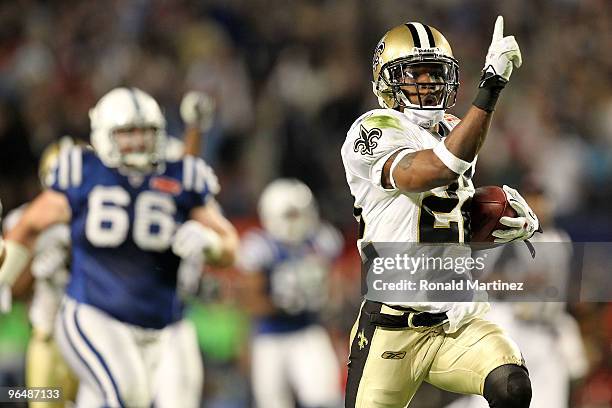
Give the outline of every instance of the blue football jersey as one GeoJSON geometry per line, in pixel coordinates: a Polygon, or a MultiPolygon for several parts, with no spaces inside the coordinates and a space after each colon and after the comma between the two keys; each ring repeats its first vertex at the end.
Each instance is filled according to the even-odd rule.
{"type": "Polygon", "coordinates": [[[171,250],[171,241],[177,226],[188,220],[191,209],[204,205],[219,191],[215,174],[201,159],[189,156],[175,162],[167,162],[162,172],[140,177],[129,177],[112,168],[106,167],[93,150],[71,147],[61,151],[50,188],[62,193],[67,197],[72,213],[71,225],[72,253],[71,277],[66,293],[79,302],[94,306],[123,322],[147,328],[162,328],[182,318],[183,305],[177,293],[177,271],[180,260],[171,250]]]}
{"type": "Polygon", "coordinates": [[[328,296],[328,275],[332,262],[340,253],[343,243],[340,233],[330,225],[324,224],[312,237],[299,245],[287,245],[276,240],[264,231],[251,231],[244,236],[239,253],[238,265],[244,273],[261,273],[266,276],[266,294],[279,312],[259,318],[255,325],[255,333],[283,333],[301,329],[319,320],[319,313],[327,301],[328,296]]]}

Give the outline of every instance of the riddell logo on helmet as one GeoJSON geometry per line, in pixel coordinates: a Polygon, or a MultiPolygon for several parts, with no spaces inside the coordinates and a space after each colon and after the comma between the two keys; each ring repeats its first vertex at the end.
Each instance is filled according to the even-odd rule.
{"type": "Polygon", "coordinates": [[[420,53],[418,54],[425,53],[437,53],[439,52],[439,48],[436,47],[432,48],[419,48],[415,47],[414,49],[415,53],[420,53]]]}
{"type": "Polygon", "coordinates": [[[167,193],[174,195],[178,195],[182,192],[182,188],[180,182],[176,180],[171,178],[158,176],[151,178],[150,183],[151,188],[162,192],[167,193]]]}

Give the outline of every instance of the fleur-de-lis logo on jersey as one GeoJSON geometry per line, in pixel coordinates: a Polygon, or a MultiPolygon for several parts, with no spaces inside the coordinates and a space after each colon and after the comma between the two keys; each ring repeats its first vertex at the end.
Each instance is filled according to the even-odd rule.
{"type": "Polygon", "coordinates": [[[382,58],[381,56],[385,48],[385,44],[382,40],[377,46],[374,53],[373,62],[373,70],[375,70],[380,66],[382,65],[382,58]]]}
{"type": "Polygon", "coordinates": [[[363,328],[358,334],[358,344],[360,351],[368,345],[368,339],[365,337],[364,330],[363,328]]]}
{"type": "Polygon", "coordinates": [[[373,150],[378,146],[377,141],[382,135],[382,131],[378,128],[374,128],[368,131],[362,124],[360,127],[360,133],[357,139],[354,144],[354,151],[360,153],[364,155],[368,154],[369,155],[373,154],[373,150]]]}

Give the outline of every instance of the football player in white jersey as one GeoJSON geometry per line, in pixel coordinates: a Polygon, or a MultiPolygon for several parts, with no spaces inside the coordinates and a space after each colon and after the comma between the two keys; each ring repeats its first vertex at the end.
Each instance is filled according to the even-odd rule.
{"type": "MultiPolygon", "coordinates": [[[[474,193],[473,176],[478,152],[485,140],[497,99],[509,80],[514,67],[521,66],[521,54],[514,36],[503,36],[503,19],[500,15],[496,22],[475,100],[461,121],[444,112],[454,105],[459,84],[459,67],[448,42],[440,32],[431,26],[413,22],[397,26],[385,34],[375,49],[373,63],[373,90],[382,108],[367,112],[354,122],[341,149],[348,184],[355,201],[355,213],[361,224],[360,242],[468,243],[470,239],[467,203],[474,193]]],[[[486,302],[384,303],[369,300],[367,295],[352,331],[348,378],[345,407],[402,407],[407,406],[423,380],[451,392],[484,395],[491,407],[528,408],[531,395],[530,381],[519,348],[495,325],[481,318],[489,308],[486,302]]],[[[501,218],[509,229],[494,231],[497,243],[529,239],[538,227],[537,218],[515,190],[504,187],[512,205],[519,215],[515,218],[501,218]]]]}
{"type": "Polygon", "coordinates": [[[165,120],[157,103],[151,96],[135,88],[117,88],[105,95],[91,111],[93,150],[76,148],[62,150],[48,190],[33,201],[7,238],[7,258],[0,276],[0,283],[11,283],[29,261],[33,243],[42,231],[57,223],[69,223],[71,230],[72,253],[71,276],[55,326],[55,334],[62,353],[81,381],[76,405],[85,407],[96,406],[176,406],[199,407],[202,371],[195,334],[182,319],[183,306],[176,289],[179,260],[204,254],[208,262],[224,265],[232,263],[238,240],[234,228],[221,213],[213,197],[219,188],[212,170],[200,159],[190,156],[174,160],[166,157],[165,120]]]}
{"type": "Polygon", "coordinates": [[[341,404],[340,369],[330,338],[321,324],[319,315],[327,302],[328,294],[328,276],[332,262],[341,252],[343,241],[338,231],[330,225],[319,220],[316,202],[309,188],[303,183],[295,179],[278,179],[266,187],[259,201],[259,214],[264,230],[251,230],[244,236],[237,264],[245,275],[245,305],[254,316],[252,343],[252,381],[255,400],[259,408],[291,408],[295,406],[294,395],[301,408],[336,408],[341,404]]]}

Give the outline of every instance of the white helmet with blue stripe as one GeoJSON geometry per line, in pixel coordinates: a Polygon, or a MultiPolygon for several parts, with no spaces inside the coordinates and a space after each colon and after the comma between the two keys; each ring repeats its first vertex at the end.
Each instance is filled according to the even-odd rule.
{"type": "Polygon", "coordinates": [[[277,179],[269,184],[264,190],[260,198],[258,209],[260,219],[264,227],[272,237],[281,242],[289,244],[300,244],[312,236],[319,224],[319,215],[316,201],[309,187],[298,179],[277,179]]]}
{"type": "Polygon", "coordinates": [[[100,158],[106,166],[142,172],[149,172],[154,170],[164,161],[164,151],[167,139],[166,132],[166,122],[159,106],[153,97],[139,89],[120,87],[112,90],[102,97],[89,113],[91,124],[91,143],[100,158]]]}

